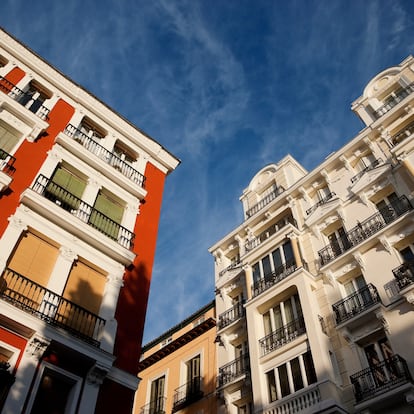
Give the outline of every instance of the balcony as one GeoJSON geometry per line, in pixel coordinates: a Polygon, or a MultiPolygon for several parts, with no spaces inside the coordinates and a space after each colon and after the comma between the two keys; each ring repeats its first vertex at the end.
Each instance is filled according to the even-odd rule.
{"type": "Polygon", "coordinates": [[[392,270],[395,279],[399,290],[401,290],[414,283],[414,261],[410,261],[405,263],[392,270]]]}
{"type": "Polygon", "coordinates": [[[297,229],[297,224],[295,219],[293,218],[292,214],[288,214],[290,215],[285,216],[272,225],[257,236],[247,241],[245,245],[246,253],[252,250],[258,246],[280,230],[289,224],[294,225],[297,229]]]}
{"type": "Polygon", "coordinates": [[[43,105],[43,100],[33,97],[33,94],[24,92],[9,81],[5,77],[0,76],[0,90],[2,91],[14,100],[18,102],[40,118],[45,121],[49,121],[49,114],[50,110],[43,105]]]}
{"type": "Polygon", "coordinates": [[[375,286],[371,284],[368,284],[356,292],[355,292],[344,299],[332,305],[333,311],[335,315],[336,325],[340,324],[362,313],[366,310],[381,302],[380,297],[375,286]]]}
{"type": "Polygon", "coordinates": [[[371,170],[372,170],[381,164],[382,164],[382,160],[380,159],[375,159],[371,164],[367,166],[357,174],[351,178],[351,183],[353,184],[359,180],[365,173],[371,170]]]}
{"type": "Polygon", "coordinates": [[[102,213],[72,194],[43,175],[39,175],[32,188],[35,192],[43,196],[82,221],[118,243],[122,246],[128,249],[132,248],[135,235],[124,227],[112,220],[102,213]]]}
{"type": "Polygon", "coordinates": [[[287,344],[306,332],[305,324],[303,316],[302,316],[285,325],[261,339],[260,338],[259,343],[261,350],[261,356],[267,355],[269,353],[287,344]]]}
{"type": "Polygon", "coordinates": [[[173,406],[172,412],[176,412],[189,405],[199,400],[203,397],[203,392],[201,388],[202,377],[194,377],[191,381],[178,388],[175,390],[173,406]]]}
{"type": "Polygon", "coordinates": [[[292,260],[286,263],[279,267],[273,272],[269,274],[264,276],[264,278],[258,280],[254,283],[252,287],[253,291],[253,298],[271,287],[287,277],[294,272],[297,268],[296,263],[294,259],[292,260]]]}
{"type": "Polygon", "coordinates": [[[218,387],[221,387],[249,373],[249,359],[248,355],[244,355],[219,368],[218,381],[218,387]]]}
{"type": "Polygon", "coordinates": [[[240,302],[235,305],[231,308],[219,315],[218,326],[219,330],[224,328],[244,316],[245,312],[243,305],[244,304],[240,302]]]}
{"type": "Polygon", "coordinates": [[[152,401],[148,404],[140,408],[140,414],[166,414],[165,408],[166,402],[166,397],[160,397],[155,400],[152,401]]]}
{"type": "Polygon", "coordinates": [[[387,99],[386,103],[376,110],[375,109],[374,114],[377,119],[379,118],[388,112],[398,104],[402,101],[414,91],[414,82],[405,87],[403,87],[394,92],[393,95],[388,98],[387,99]]]}
{"type": "Polygon", "coordinates": [[[12,156],[5,151],[0,148],[0,171],[2,171],[6,173],[6,174],[10,176],[15,172],[14,163],[16,161],[15,157],[12,156]]]}
{"type": "Polygon", "coordinates": [[[82,307],[64,298],[6,267],[0,279],[0,298],[18,308],[46,322],[51,325],[61,328],[78,338],[95,346],[99,346],[98,338],[105,324],[105,320],[82,307]]]}
{"type": "Polygon", "coordinates": [[[402,131],[391,137],[391,143],[394,147],[400,143],[409,137],[414,133],[414,122],[412,122],[406,126],[402,131]]]}
{"type": "Polygon", "coordinates": [[[359,244],[384,228],[389,224],[396,220],[402,215],[408,211],[412,210],[412,207],[408,199],[404,195],[398,199],[398,201],[382,209],[364,221],[359,223],[342,237],[319,251],[320,262],[321,266],[325,265],[345,252],[355,246],[359,244]]]}
{"type": "Polygon", "coordinates": [[[279,187],[278,187],[272,192],[267,195],[257,203],[251,207],[251,208],[246,211],[246,217],[249,218],[259,211],[276,198],[283,192],[285,191],[283,187],[281,186],[279,187]]]}
{"type": "Polygon", "coordinates": [[[133,182],[143,188],[145,188],[146,177],[133,168],[130,164],[112,152],[105,148],[92,138],[82,132],[70,123],[65,129],[65,134],[76,141],[91,153],[93,154],[118,171],[133,182]]]}
{"type": "Polygon", "coordinates": [[[324,196],[324,197],[311,207],[310,208],[306,210],[306,214],[309,215],[313,213],[316,209],[322,205],[323,205],[330,201],[336,194],[333,192],[329,192],[329,193],[324,196]]]}
{"type": "Polygon", "coordinates": [[[394,355],[394,356],[377,364],[374,364],[367,368],[351,376],[350,379],[354,389],[354,393],[357,404],[376,397],[389,391],[397,388],[405,384],[412,383],[412,378],[405,360],[398,355],[394,355]]]}

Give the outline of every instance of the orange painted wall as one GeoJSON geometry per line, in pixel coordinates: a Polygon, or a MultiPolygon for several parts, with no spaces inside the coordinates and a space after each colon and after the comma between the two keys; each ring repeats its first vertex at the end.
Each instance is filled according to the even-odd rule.
{"type": "Polygon", "coordinates": [[[24,350],[26,346],[27,340],[9,331],[2,328],[0,328],[0,340],[16,348],[20,349],[20,354],[16,363],[15,368],[15,372],[17,369],[24,352],[24,350]]]}
{"type": "Polygon", "coordinates": [[[165,174],[149,162],[145,170],[147,195],[145,203],[140,205],[140,212],[134,230],[136,237],[133,251],[137,254],[133,269],[124,273],[124,286],[121,290],[115,317],[118,322],[118,329],[114,352],[117,357],[116,366],[136,376],[141,345],[148,299],[150,284],[155,253],[158,228],[165,178],[165,174]]]}
{"type": "MultiPolygon", "coordinates": [[[[17,67],[11,70],[4,78],[15,85],[25,76],[25,72],[19,68],[17,67]]],[[[9,91],[10,87],[9,83],[1,79],[0,84],[2,87],[0,90],[4,92],[9,91]]]]}
{"type": "Polygon", "coordinates": [[[60,99],[51,110],[49,116],[49,127],[44,135],[32,143],[24,140],[14,155],[16,159],[14,164],[15,170],[12,183],[7,191],[0,197],[0,236],[3,234],[8,224],[7,218],[14,213],[19,203],[20,194],[28,187],[29,187],[47,156],[47,151],[53,146],[54,140],[58,133],[64,130],[64,129],[74,113],[74,108],[64,101],[60,99]]]}

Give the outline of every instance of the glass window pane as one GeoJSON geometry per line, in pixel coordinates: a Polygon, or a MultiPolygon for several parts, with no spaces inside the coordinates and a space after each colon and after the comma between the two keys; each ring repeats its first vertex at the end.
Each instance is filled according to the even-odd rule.
{"type": "Polygon", "coordinates": [[[293,249],[292,248],[291,241],[289,240],[283,244],[283,250],[286,264],[292,264],[294,261],[293,249]]]}
{"type": "Polygon", "coordinates": [[[267,256],[262,259],[262,264],[264,277],[271,274],[272,273],[271,268],[270,262],[270,258],[271,257],[267,256]]]}
{"type": "Polygon", "coordinates": [[[276,400],[277,399],[276,384],[275,377],[273,369],[272,371],[266,373],[267,382],[268,386],[268,390],[269,402],[272,402],[276,400]]]}
{"type": "Polygon", "coordinates": [[[312,356],[310,350],[303,355],[304,364],[308,382],[309,385],[314,383],[317,382],[317,378],[316,373],[313,362],[312,356]]]}
{"type": "Polygon", "coordinates": [[[300,358],[295,358],[290,362],[292,375],[294,384],[295,391],[302,389],[304,385],[300,368],[299,359],[300,358]]]}
{"type": "Polygon", "coordinates": [[[282,261],[280,251],[281,250],[277,249],[276,250],[272,252],[272,256],[274,265],[274,268],[276,272],[279,270],[282,265],[282,261]]]}
{"type": "Polygon", "coordinates": [[[290,389],[289,385],[287,369],[287,365],[285,364],[278,368],[280,386],[281,390],[281,393],[282,397],[286,396],[290,394],[290,389]]]}

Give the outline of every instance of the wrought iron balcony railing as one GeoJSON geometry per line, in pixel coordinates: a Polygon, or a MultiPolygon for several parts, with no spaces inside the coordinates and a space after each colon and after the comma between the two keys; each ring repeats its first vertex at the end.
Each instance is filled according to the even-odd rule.
{"type": "Polygon", "coordinates": [[[396,134],[391,138],[391,141],[392,145],[396,146],[407,138],[414,133],[414,122],[412,122],[406,126],[403,130],[396,134]]]}
{"type": "Polygon", "coordinates": [[[305,324],[303,316],[300,317],[285,325],[261,339],[260,338],[259,343],[261,350],[261,357],[279,348],[292,341],[300,335],[306,332],[305,324]]]}
{"type": "Polygon", "coordinates": [[[72,194],[62,187],[40,174],[32,188],[35,192],[42,195],[87,224],[104,234],[122,246],[128,249],[132,248],[135,235],[131,232],[96,209],[72,194]]]}
{"type": "Polygon", "coordinates": [[[50,324],[61,328],[75,336],[95,346],[99,346],[98,338],[105,324],[105,320],[97,315],[51,291],[9,268],[6,268],[0,278],[0,298],[50,324]]]}
{"type": "Polygon", "coordinates": [[[350,379],[354,389],[355,398],[357,403],[360,403],[374,397],[379,394],[389,391],[404,384],[412,382],[412,378],[406,362],[403,358],[398,355],[395,355],[390,358],[378,363],[350,376],[350,379]]]}
{"type": "Polygon", "coordinates": [[[241,264],[239,257],[238,260],[232,263],[224,269],[219,272],[219,277],[223,276],[227,271],[231,270],[240,266],[241,264]]]}
{"type": "Polygon", "coordinates": [[[384,115],[385,114],[393,108],[399,103],[402,101],[414,91],[414,83],[412,83],[404,87],[403,87],[397,90],[392,96],[388,98],[386,103],[376,110],[374,111],[374,115],[375,115],[377,119],[384,115]]]}
{"type": "Polygon", "coordinates": [[[14,162],[16,161],[15,157],[12,156],[5,151],[0,148],[0,171],[4,171],[7,175],[11,176],[14,172],[15,170],[14,166],[14,162]]]}
{"type": "Polygon", "coordinates": [[[311,207],[310,208],[306,210],[306,214],[309,215],[315,211],[316,209],[322,205],[323,205],[330,201],[336,194],[333,192],[329,192],[329,193],[324,196],[324,197],[311,207]]]}
{"type": "Polygon", "coordinates": [[[343,323],[348,320],[370,308],[376,304],[382,302],[375,286],[371,284],[368,284],[352,294],[348,296],[344,299],[332,305],[333,311],[335,315],[335,319],[337,324],[343,323]]]}
{"type": "Polygon", "coordinates": [[[237,320],[244,316],[245,312],[245,310],[242,302],[239,302],[231,308],[224,312],[219,315],[218,325],[218,329],[222,329],[237,320]]]}
{"type": "Polygon", "coordinates": [[[291,274],[298,268],[294,259],[293,259],[279,267],[273,272],[256,281],[253,285],[253,297],[254,297],[265,291],[291,274]]]}
{"type": "Polygon", "coordinates": [[[323,266],[353,247],[361,243],[397,219],[406,212],[413,209],[409,201],[405,196],[401,196],[397,201],[386,207],[381,209],[376,213],[354,227],[341,238],[330,244],[318,252],[320,259],[321,266],[323,266]]]}
{"type": "Polygon", "coordinates": [[[221,387],[235,380],[240,377],[241,377],[249,372],[249,355],[244,355],[219,368],[219,372],[217,382],[218,387],[221,387]]]}
{"type": "Polygon", "coordinates": [[[24,92],[9,81],[5,77],[0,76],[0,90],[25,107],[33,113],[37,115],[41,119],[47,121],[49,120],[49,114],[50,110],[43,105],[43,100],[39,99],[34,99],[33,94],[24,92]]]}
{"type": "Polygon", "coordinates": [[[283,192],[286,190],[281,186],[279,186],[272,192],[267,195],[257,203],[247,210],[246,213],[247,218],[249,218],[259,211],[276,198],[283,192]]]}
{"type": "Polygon", "coordinates": [[[135,169],[127,162],[114,153],[105,148],[93,139],[74,126],[70,124],[65,129],[65,134],[79,143],[90,152],[120,172],[126,177],[143,188],[145,188],[146,177],[135,169]]]}
{"type": "Polygon", "coordinates": [[[173,407],[172,411],[175,412],[197,401],[202,398],[203,392],[201,388],[202,378],[200,377],[194,377],[191,381],[176,389],[175,391],[174,398],[173,407]]]}
{"type": "Polygon", "coordinates": [[[166,408],[165,410],[166,402],[166,397],[159,397],[148,404],[140,408],[140,414],[166,414],[166,408]]]}
{"type": "Polygon", "coordinates": [[[245,248],[247,252],[252,250],[259,245],[283,228],[289,224],[291,224],[297,227],[297,223],[291,214],[288,215],[283,217],[274,224],[273,224],[268,228],[262,232],[256,237],[249,240],[245,243],[245,248]]]}
{"type": "Polygon", "coordinates": [[[394,269],[392,271],[396,280],[397,285],[399,290],[401,290],[410,285],[414,283],[414,261],[408,261],[394,269]]]}
{"type": "Polygon", "coordinates": [[[381,164],[382,164],[382,160],[380,159],[375,159],[371,164],[367,166],[357,174],[351,178],[351,183],[355,183],[356,182],[367,172],[374,169],[375,168],[381,164]]]}

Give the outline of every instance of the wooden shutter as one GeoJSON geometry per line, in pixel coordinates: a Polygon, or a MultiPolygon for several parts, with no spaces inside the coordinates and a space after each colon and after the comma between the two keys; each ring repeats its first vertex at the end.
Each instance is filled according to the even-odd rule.
{"type": "Polygon", "coordinates": [[[18,142],[20,138],[18,133],[12,129],[2,122],[0,122],[0,149],[8,153],[11,153],[12,149],[15,147],[18,142]]]}

